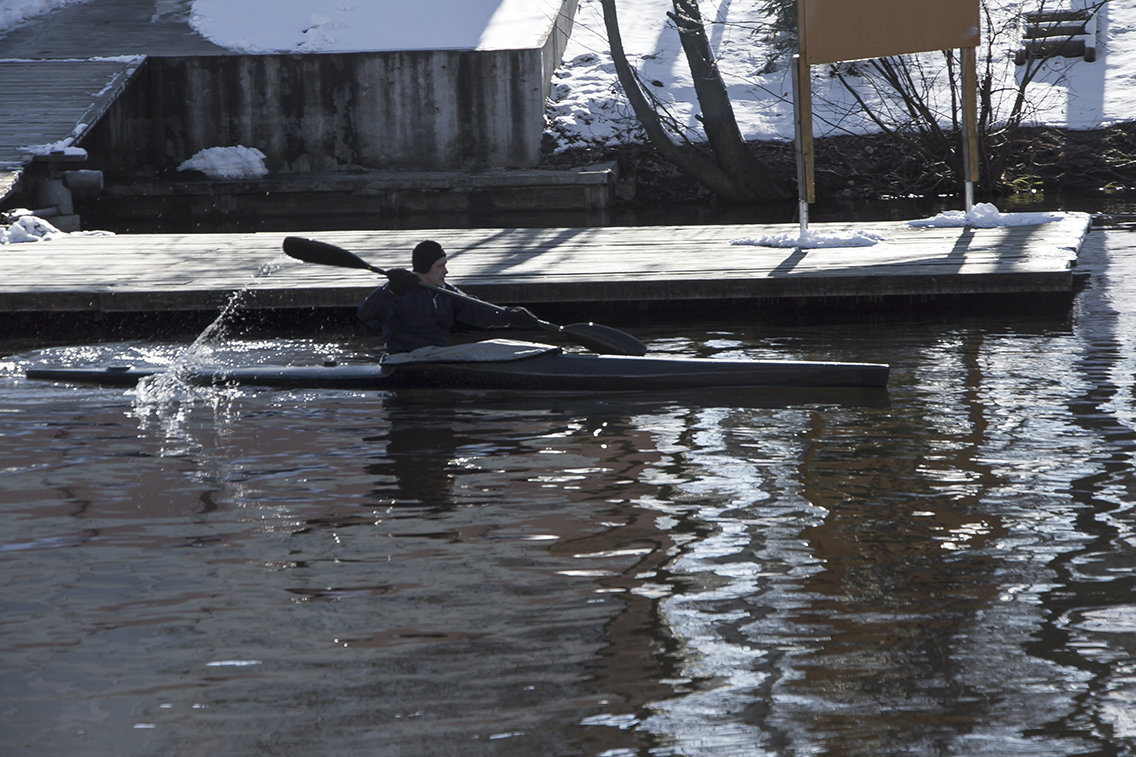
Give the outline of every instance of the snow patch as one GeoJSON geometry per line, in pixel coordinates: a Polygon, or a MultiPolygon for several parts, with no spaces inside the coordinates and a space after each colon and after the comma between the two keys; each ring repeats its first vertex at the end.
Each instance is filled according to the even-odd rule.
{"type": "Polygon", "coordinates": [[[68,138],[52,143],[37,145],[30,145],[22,146],[20,149],[33,155],[55,155],[60,154],[79,159],[85,159],[89,156],[85,149],[73,145],[73,138],[68,138]]]}
{"type": "Polygon", "coordinates": [[[265,154],[257,149],[238,145],[230,147],[213,147],[202,150],[178,166],[178,171],[198,171],[213,179],[225,179],[230,180],[259,178],[269,174],[264,162],[266,158],[265,154]]]}
{"type": "Polygon", "coordinates": [[[64,235],[64,233],[44,219],[31,215],[30,211],[15,211],[19,214],[11,224],[5,227],[0,227],[0,244],[45,241],[64,235]]]}
{"type": "Polygon", "coordinates": [[[968,212],[956,210],[943,212],[933,217],[908,221],[909,226],[922,228],[935,227],[941,228],[952,227],[962,227],[989,228],[1013,226],[1038,225],[1062,220],[1066,215],[1058,212],[1001,213],[992,203],[978,203],[968,212]]]}
{"type": "Polygon", "coordinates": [[[41,242],[68,236],[113,236],[112,232],[98,231],[91,231],[67,233],[60,230],[48,221],[34,215],[28,209],[16,209],[7,212],[2,216],[12,220],[7,224],[0,224],[0,245],[30,242],[41,242]]]}
{"type": "Polygon", "coordinates": [[[75,140],[87,130],[88,124],[80,122],[72,130],[70,136],[55,142],[44,144],[22,146],[20,149],[33,155],[55,155],[62,154],[67,156],[85,160],[88,156],[87,151],[74,145],[75,140]]]}
{"type": "Polygon", "coordinates": [[[879,235],[862,231],[840,232],[828,232],[809,229],[802,233],[778,233],[754,238],[735,240],[730,243],[734,245],[747,245],[780,248],[828,248],[863,247],[875,245],[884,238],[879,235]]]}

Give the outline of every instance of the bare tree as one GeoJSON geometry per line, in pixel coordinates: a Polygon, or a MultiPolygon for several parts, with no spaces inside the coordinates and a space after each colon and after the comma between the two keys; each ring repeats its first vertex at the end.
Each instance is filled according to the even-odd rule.
{"type": "Polygon", "coordinates": [[[608,40],[619,80],[636,116],[654,147],[669,161],[726,200],[742,202],[789,198],[791,191],[771,178],[772,174],[760,165],[741,135],[726,88],[711,50],[696,0],[672,0],[674,11],[668,15],[676,24],[693,79],[702,114],[698,117],[707,134],[708,152],[693,144],[677,129],[672,132],[682,141],[678,143],[665,126],[659,105],[641,84],[637,74],[628,61],[623,47],[614,0],[601,0],[608,40]]]}

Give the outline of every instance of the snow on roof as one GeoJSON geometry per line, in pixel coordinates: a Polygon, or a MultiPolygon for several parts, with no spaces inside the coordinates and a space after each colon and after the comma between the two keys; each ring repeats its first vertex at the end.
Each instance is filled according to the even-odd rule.
{"type": "Polygon", "coordinates": [[[416,0],[412,2],[380,2],[328,4],[302,0],[193,0],[191,24],[201,35],[221,46],[243,52],[339,52],[427,49],[504,49],[541,47],[563,2],[559,0],[416,0]]]}

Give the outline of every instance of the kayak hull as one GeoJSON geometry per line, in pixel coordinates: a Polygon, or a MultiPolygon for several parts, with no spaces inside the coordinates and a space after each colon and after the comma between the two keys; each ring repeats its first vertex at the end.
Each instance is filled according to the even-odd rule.
{"type": "MultiPolygon", "coordinates": [[[[885,364],[774,360],[728,360],[657,356],[632,357],[555,352],[517,360],[481,362],[410,362],[386,367],[382,363],[302,366],[267,365],[190,370],[183,375],[187,381],[197,384],[239,384],[278,387],[387,389],[414,388],[538,389],[549,390],[642,390],[729,387],[844,387],[881,388],[887,386],[889,367],[885,364]]],[[[133,386],[141,379],[164,369],[113,366],[109,367],[39,367],[27,369],[28,378],[115,386],[133,386]]]]}

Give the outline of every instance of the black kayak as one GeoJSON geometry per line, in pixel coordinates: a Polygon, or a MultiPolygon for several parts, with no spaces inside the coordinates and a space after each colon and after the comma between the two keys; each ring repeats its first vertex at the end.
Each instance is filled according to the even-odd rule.
{"type": "MultiPolygon", "coordinates": [[[[358,364],[290,365],[267,365],[181,369],[179,375],[192,384],[235,384],[291,388],[363,388],[367,389],[434,388],[577,390],[644,390],[731,387],[830,387],[885,388],[890,368],[887,364],[811,361],[690,358],[677,356],[614,356],[549,350],[509,360],[407,360],[358,364]]],[[[108,367],[34,367],[25,371],[30,379],[131,387],[144,377],[164,372],[169,368],[112,365],[108,367]]]]}

